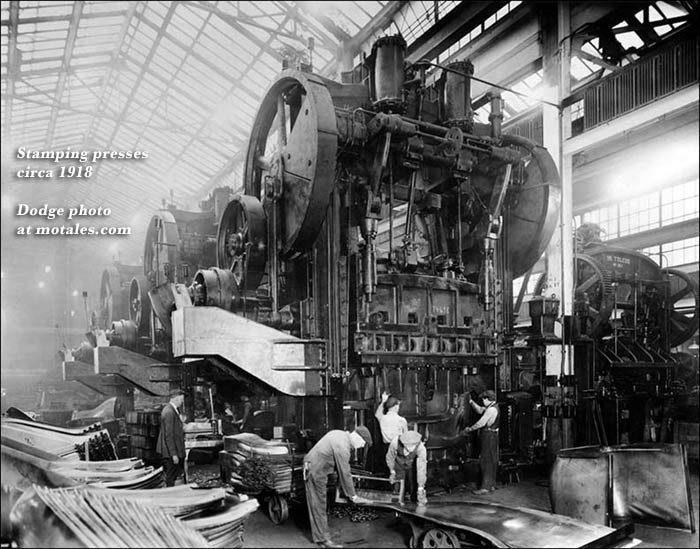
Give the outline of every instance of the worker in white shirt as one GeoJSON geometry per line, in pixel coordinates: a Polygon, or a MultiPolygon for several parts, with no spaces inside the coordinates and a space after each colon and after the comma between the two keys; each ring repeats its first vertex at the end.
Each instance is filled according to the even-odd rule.
{"type": "Polygon", "coordinates": [[[401,402],[398,398],[385,391],[382,394],[381,401],[375,412],[375,416],[379,424],[382,436],[382,455],[385,459],[391,441],[400,435],[408,431],[408,425],[406,419],[398,414],[401,402]]]}
{"type": "Polygon", "coordinates": [[[469,403],[474,410],[481,415],[480,419],[472,425],[465,428],[463,432],[467,433],[477,430],[481,431],[480,441],[481,445],[480,458],[481,480],[481,488],[472,492],[477,495],[483,495],[495,490],[499,451],[498,445],[499,439],[499,424],[500,416],[495,394],[493,390],[486,390],[481,393],[480,397],[485,405],[481,406],[469,397],[469,403]]]}

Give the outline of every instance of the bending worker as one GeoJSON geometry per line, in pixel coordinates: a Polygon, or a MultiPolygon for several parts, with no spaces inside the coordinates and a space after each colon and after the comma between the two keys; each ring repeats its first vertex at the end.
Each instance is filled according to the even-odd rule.
{"type": "Polygon", "coordinates": [[[420,433],[416,431],[408,431],[396,437],[390,443],[386,458],[386,462],[390,472],[389,480],[392,484],[397,481],[401,482],[399,501],[403,504],[404,490],[408,480],[410,494],[416,497],[417,504],[422,505],[427,503],[425,488],[427,476],[427,452],[420,433]],[[413,480],[413,472],[414,464],[417,483],[417,491],[413,480]]]}
{"type": "Polygon", "coordinates": [[[357,449],[372,445],[372,438],[368,428],[359,425],[352,433],[340,430],[332,430],[323,436],[304,457],[304,467],[303,471],[309,515],[313,541],[321,547],[340,547],[342,546],[332,541],[328,528],[327,511],[327,486],[328,476],[335,470],[338,476],[338,481],[345,494],[355,504],[367,504],[371,501],[356,495],[351,475],[350,462],[352,449],[357,449]]]}
{"type": "Polygon", "coordinates": [[[382,455],[386,457],[389,445],[394,438],[408,431],[408,425],[406,419],[398,414],[401,401],[396,397],[385,391],[382,394],[381,401],[375,412],[375,416],[379,423],[382,436],[382,455]]]}
{"type": "Polygon", "coordinates": [[[481,488],[473,491],[474,494],[483,495],[495,490],[499,451],[498,447],[499,435],[499,424],[500,416],[494,391],[486,390],[481,393],[480,397],[484,404],[483,408],[469,397],[469,403],[476,412],[481,414],[481,418],[473,425],[465,428],[463,432],[466,433],[477,430],[481,430],[480,447],[481,488]]]}

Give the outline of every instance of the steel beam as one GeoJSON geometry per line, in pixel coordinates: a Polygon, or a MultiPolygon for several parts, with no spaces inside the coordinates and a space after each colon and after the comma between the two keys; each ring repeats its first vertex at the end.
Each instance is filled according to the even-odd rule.
{"type": "Polygon", "coordinates": [[[83,139],[82,148],[85,148],[92,133],[97,119],[98,114],[104,103],[105,94],[108,89],[117,61],[126,38],[127,32],[137,8],[138,2],[131,2],[128,9],[125,13],[124,20],[121,27],[112,52],[108,70],[103,77],[103,81],[101,89],[98,95],[99,99],[92,114],[91,119],[83,139]]]}
{"type": "Polygon", "coordinates": [[[406,58],[407,62],[414,62],[420,59],[432,59],[479,25],[507,3],[503,1],[477,1],[475,2],[463,2],[435,24],[424,34],[408,46],[406,58]]]}
{"type": "Polygon", "coordinates": [[[17,47],[17,39],[19,12],[19,0],[11,0],[9,8],[8,35],[8,59],[6,93],[4,127],[5,138],[9,139],[12,131],[12,120],[13,100],[15,92],[15,83],[19,73],[20,53],[17,47]]]}
{"type": "Polygon", "coordinates": [[[45,139],[44,147],[48,149],[52,146],[55,130],[63,95],[71,68],[70,66],[74,47],[84,3],[82,2],[74,2],[67,36],[64,48],[64,52],[61,64],[61,71],[59,75],[54,96],[54,104],[52,108],[45,139]]]}
{"type": "Polygon", "coordinates": [[[688,107],[689,105],[698,104],[698,83],[679,91],[669,96],[656,101],[589,130],[565,141],[564,146],[564,154],[573,155],[594,146],[599,146],[606,141],[614,138],[634,128],[662,120],[671,115],[674,111],[688,107]]]}
{"type": "Polygon", "coordinates": [[[373,37],[375,33],[385,30],[391,23],[396,15],[408,4],[408,0],[389,1],[365,27],[350,40],[344,43],[343,47],[348,49],[352,57],[358,54],[369,39],[373,37]]]}

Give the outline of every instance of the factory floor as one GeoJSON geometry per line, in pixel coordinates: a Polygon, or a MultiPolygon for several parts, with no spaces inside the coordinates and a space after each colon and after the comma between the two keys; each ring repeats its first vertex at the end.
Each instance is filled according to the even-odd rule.
{"type": "MultiPolygon", "coordinates": [[[[369,547],[406,548],[411,534],[409,526],[389,512],[379,511],[377,519],[365,522],[351,522],[348,517],[338,518],[330,516],[329,521],[330,530],[334,541],[348,547],[356,548],[369,547]]],[[[251,548],[270,548],[317,547],[312,541],[306,511],[306,505],[304,501],[290,505],[289,519],[281,525],[274,525],[261,508],[249,518],[245,528],[244,546],[251,548]]],[[[448,495],[443,492],[430,496],[429,501],[438,501],[442,498],[472,500],[476,498],[480,501],[497,503],[514,507],[525,507],[551,512],[546,475],[531,472],[521,476],[520,482],[498,486],[497,490],[485,496],[476,496],[471,493],[472,487],[460,487],[448,495]]],[[[681,530],[635,524],[634,538],[641,542],[635,547],[644,548],[696,548],[700,546],[698,532],[699,482],[697,468],[690,475],[693,514],[696,527],[694,533],[681,530]]],[[[213,477],[218,474],[218,465],[201,465],[193,468],[209,468],[213,477]]]]}

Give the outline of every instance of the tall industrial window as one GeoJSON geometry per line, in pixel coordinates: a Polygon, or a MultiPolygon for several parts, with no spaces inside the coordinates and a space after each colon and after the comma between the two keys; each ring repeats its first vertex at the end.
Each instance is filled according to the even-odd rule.
{"type": "Polygon", "coordinates": [[[696,263],[699,261],[699,257],[700,241],[699,237],[694,237],[650,247],[639,250],[641,252],[652,257],[661,267],[676,267],[696,263]]]}
{"type": "Polygon", "coordinates": [[[574,217],[575,227],[586,222],[592,222],[600,225],[604,232],[600,237],[604,240],[609,240],[698,218],[700,213],[699,192],[698,188],[700,181],[696,179],[691,181],[659,190],[615,204],[592,210],[574,217]]]}
{"type": "Polygon", "coordinates": [[[618,205],[616,204],[584,213],[581,217],[575,221],[577,227],[583,223],[594,223],[600,226],[603,230],[601,237],[604,240],[618,237],[618,205]]]}
{"type": "Polygon", "coordinates": [[[655,192],[623,202],[619,203],[619,231],[618,236],[624,236],[660,227],[659,197],[659,193],[655,192]]]}
{"type": "Polygon", "coordinates": [[[662,207],[661,218],[666,225],[691,219],[698,217],[700,207],[699,204],[699,190],[700,180],[696,180],[661,190],[661,201],[662,207]]]}

